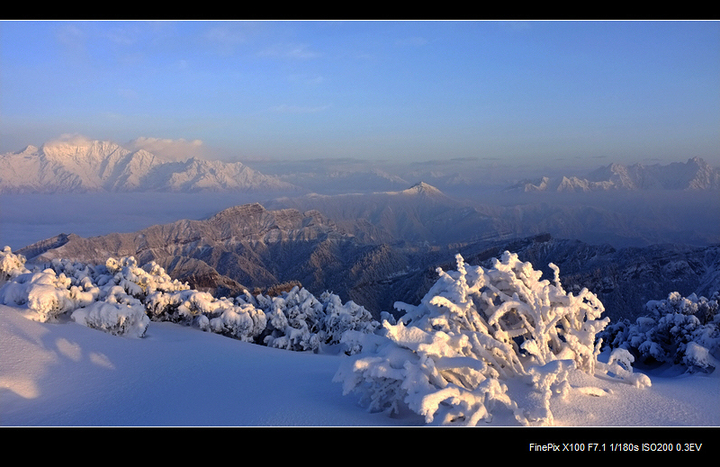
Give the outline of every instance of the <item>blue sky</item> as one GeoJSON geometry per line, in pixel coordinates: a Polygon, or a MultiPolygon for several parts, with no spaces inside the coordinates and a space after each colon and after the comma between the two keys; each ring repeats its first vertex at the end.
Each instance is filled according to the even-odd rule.
{"type": "Polygon", "coordinates": [[[683,161],[695,155],[720,165],[720,22],[596,21],[386,21],[136,22],[4,21],[0,23],[0,152],[4,153],[70,134],[123,143],[140,137],[175,143],[194,142],[214,157],[233,160],[331,158],[348,157],[375,160],[418,160],[462,158],[502,159],[518,163],[582,161],[593,167],[612,162],[683,161]]]}

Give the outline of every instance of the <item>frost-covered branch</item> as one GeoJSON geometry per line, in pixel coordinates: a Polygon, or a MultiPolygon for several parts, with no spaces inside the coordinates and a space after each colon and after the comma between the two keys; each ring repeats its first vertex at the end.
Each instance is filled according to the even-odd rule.
{"type": "Polygon", "coordinates": [[[345,338],[362,351],[342,364],[333,380],[343,383],[344,393],[359,392],[370,410],[396,412],[404,405],[424,417],[427,423],[476,425],[480,420],[491,421],[494,406],[500,405],[511,411],[520,424],[553,424],[549,401],[553,395],[565,396],[569,390],[568,375],[575,370],[592,375],[610,368],[598,364],[599,345],[595,344],[595,335],[610,323],[608,318],[601,319],[604,307],[594,294],[585,289],[576,295],[566,293],[560,285],[558,267],[551,265],[556,273],[553,282],[541,279],[542,273],[510,252],[505,252],[489,269],[467,265],[458,254],[456,271],[438,270],[438,280],[417,306],[397,302],[395,307],[406,312],[395,324],[385,321],[381,335],[346,334],[345,338]],[[525,382],[535,396],[514,398],[507,383],[512,380],[525,382]],[[535,401],[521,404],[517,400],[535,401]]]}

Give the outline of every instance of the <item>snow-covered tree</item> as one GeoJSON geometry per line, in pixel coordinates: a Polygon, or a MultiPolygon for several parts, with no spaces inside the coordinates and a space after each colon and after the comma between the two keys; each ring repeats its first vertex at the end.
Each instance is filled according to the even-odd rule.
{"type": "Polygon", "coordinates": [[[0,250],[0,285],[20,274],[29,272],[25,267],[26,260],[25,256],[14,254],[9,246],[5,246],[1,252],[0,250]]]}
{"type": "MultiPolygon", "coordinates": [[[[362,334],[367,334],[375,332],[379,328],[380,323],[374,320],[371,314],[368,310],[352,301],[349,301],[343,304],[339,296],[326,292],[321,295],[320,300],[323,305],[325,317],[324,318],[324,326],[326,338],[324,344],[329,345],[337,345],[341,344],[343,335],[349,331],[358,332],[362,334]]],[[[351,353],[347,348],[346,352],[351,353]]]]}
{"type": "Polygon", "coordinates": [[[476,425],[482,420],[491,421],[493,409],[504,406],[521,424],[552,424],[553,418],[548,402],[553,395],[565,396],[571,390],[567,377],[573,372],[613,374],[630,383],[640,386],[650,384],[644,375],[635,374],[619,363],[626,363],[626,355],[616,354],[608,364],[602,365],[596,360],[600,350],[594,338],[609,322],[608,318],[601,319],[604,307],[594,294],[584,289],[576,296],[565,292],[560,284],[558,267],[550,265],[555,272],[555,281],[541,280],[542,273],[533,269],[530,263],[521,262],[516,254],[506,252],[488,269],[467,265],[461,256],[457,256],[457,271],[438,270],[439,279],[417,306],[397,302],[395,307],[406,312],[395,325],[384,320],[382,332],[376,334],[344,333],[345,344],[361,351],[343,362],[333,380],[343,384],[344,393],[359,392],[371,411],[398,412],[404,406],[425,417],[426,423],[476,425]],[[528,388],[529,393],[517,395],[518,387],[528,388]],[[522,381],[527,385],[512,384],[513,390],[508,389],[511,382],[522,381]]]}
{"type": "Polygon", "coordinates": [[[0,289],[0,303],[21,307],[26,310],[26,317],[43,322],[57,321],[61,315],[67,314],[78,323],[112,333],[142,337],[145,333],[149,320],[145,312],[144,301],[148,294],[160,290],[188,289],[187,285],[171,279],[162,268],[153,263],[148,264],[145,269],[138,267],[136,260],[131,257],[118,259],[111,258],[103,265],[90,265],[64,260],[54,260],[44,269],[32,271],[25,268],[25,259],[12,253],[6,246],[0,259],[6,281],[0,289]]]}
{"type": "Polygon", "coordinates": [[[692,294],[688,297],[683,297],[679,292],[671,292],[665,300],[654,300],[647,302],[644,308],[645,314],[632,323],[625,319],[612,324],[601,334],[609,347],[626,349],[646,362],[668,363],[686,366],[690,370],[711,371],[718,367],[720,356],[720,293],[716,292],[710,299],[692,294]]]}
{"type": "Polygon", "coordinates": [[[109,258],[104,264],[92,265],[66,260],[53,260],[45,269],[32,271],[25,268],[25,258],[5,248],[0,254],[0,302],[26,309],[29,318],[41,321],[54,321],[65,313],[78,323],[114,334],[142,337],[150,321],[169,321],[188,325],[244,341],[297,351],[318,351],[329,346],[340,346],[343,333],[349,330],[364,333],[374,332],[379,325],[367,310],[351,301],[343,304],[338,296],[327,292],[319,298],[297,285],[286,291],[276,287],[277,296],[245,294],[235,298],[216,298],[208,293],[190,289],[188,285],[173,279],[154,261],[139,268],[135,257],[109,258]]]}
{"type": "Polygon", "coordinates": [[[373,333],[380,325],[365,308],[351,301],[343,304],[337,295],[327,292],[323,293],[318,299],[306,289],[296,285],[290,290],[273,297],[260,294],[250,299],[251,303],[264,310],[268,318],[268,324],[263,340],[264,344],[273,347],[301,351],[311,350],[316,352],[334,346],[344,346],[341,342],[342,335],[348,331],[364,333],[373,333]]]}
{"type": "Polygon", "coordinates": [[[155,291],[148,295],[145,301],[147,312],[153,321],[169,321],[194,326],[204,331],[213,332],[244,341],[255,343],[257,338],[262,334],[265,329],[267,319],[263,311],[248,303],[227,298],[216,298],[208,293],[190,289],[167,292],[155,291]]]}
{"type": "Polygon", "coordinates": [[[32,319],[43,322],[53,322],[61,315],[76,308],[69,289],[71,280],[62,274],[58,276],[53,269],[46,269],[39,272],[28,272],[16,275],[13,279],[5,283],[0,290],[0,303],[8,305],[24,307],[27,311],[26,316],[32,319]]]}

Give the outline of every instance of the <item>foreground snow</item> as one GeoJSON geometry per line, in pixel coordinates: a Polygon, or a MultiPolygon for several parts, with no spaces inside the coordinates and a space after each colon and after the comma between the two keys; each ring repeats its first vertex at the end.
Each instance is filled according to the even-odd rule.
{"type": "MultiPolygon", "coordinates": [[[[7,426],[326,426],[424,426],[424,418],[412,413],[402,413],[393,417],[365,411],[353,397],[343,396],[341,386],[332,382],[341,360],[350,357],[289,351],[262,346],[168,322],[151,323],[143,339],[116,336],[83,326],[69,319],[56,323],[43,323],[26,319],[20,309],[0,304],[0,425],[7,426]]],[[[592,379],[592,385],[606,391],[602,398],[573,391],[566,399],[552,399],[555,426],[720,426],[717,396],[720,392],[719,372],[685,375],[653,372],[651,387],[640,389],[617,381],[592,379]]],[[[512,413],[498,412],[489,426],[518,425],[512,413]]],[[[589,381],[570,380],[573,387],[589,386],[589,381]]]]}
{"type": "Polygon", "coordinates": [[[14,307],[0,306],[0,425],[73,425],[135,426],[152,425],[212,426],[225,425],[258,426],[419,424],[422,420],[392,420],[381,414],[368,414],[342,393],[341,388],[330,381],[337,368],[339,357],[305,352],[295,352],[261,346],[171,323],[152,323],[143,339],[116,336],[85,327],[72,321],[50,324],[28,320],[14,307]]]}

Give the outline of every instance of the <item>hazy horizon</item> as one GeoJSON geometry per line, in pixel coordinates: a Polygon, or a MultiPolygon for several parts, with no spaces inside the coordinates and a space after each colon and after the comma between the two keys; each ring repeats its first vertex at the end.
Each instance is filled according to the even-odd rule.
{"type": "Polygon", "coordinates": [[[2,86],[0,154],[70,135],[134,145],[156,152],[173,152],[211,159],[247,161],[357,160],[399,163],[472,159],[488,165],[585,167],[590,169],[611,163],[671,163],[698,157],[719,166],[720,112],[720,23],[715,21],[0,21],[0,82],[2,86]]]}

